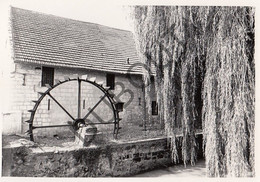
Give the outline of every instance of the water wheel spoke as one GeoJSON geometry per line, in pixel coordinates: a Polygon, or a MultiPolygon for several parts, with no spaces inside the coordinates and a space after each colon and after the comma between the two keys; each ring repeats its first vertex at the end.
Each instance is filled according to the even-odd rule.
{"type": "Polygon", "coordinates": [[[90,109],[88,113],[87,113],[83,119],[84,120],[86,120],[88,116],[92,113],[97,106],[105,99],[106,95],[106,94],[102,97],[101,98],[92,109],[90,109]]]}
{"type": "Polygon", "coordinates": [[[69,124],[65,124],[67,125],[55,125],[41,126],[33,126],[33,129],[42,128],[47,128],[60,127],[68,127],[72,125],[69,124]]]}
{"type": "Polygon", "coordinates": [[[48,94],[52,99],[52,101],[53,99],[55,103],[59,105],[64,112],[74,121],[75,121],[74,117],[59,103],[49,92],[48,94]]]}
{"type": "Polygon", "coordinates": [[[78,79],[78,118],[82,117],[81,116],[81,81],[82,80],[78,79]]]}

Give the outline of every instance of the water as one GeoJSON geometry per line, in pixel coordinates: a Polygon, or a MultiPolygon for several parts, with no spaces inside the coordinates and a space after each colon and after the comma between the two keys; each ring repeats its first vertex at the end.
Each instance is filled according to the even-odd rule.
{"type": "Polygon", "coordinates": [[[161,169],[159,169],[132,176],[135,177],[206,177],[206,171],[205,160],[201,160],[197,162],[195,166],[188,165],[187,164],[186,169],[183,164],[176,165],[174,166],[161,169]]]}

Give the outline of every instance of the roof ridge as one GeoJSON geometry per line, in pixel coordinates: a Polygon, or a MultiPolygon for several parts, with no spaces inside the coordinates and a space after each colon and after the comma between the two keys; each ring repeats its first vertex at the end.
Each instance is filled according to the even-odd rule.
{"type": "Polygon", "coordinates": [[[66,17],[64,17],[60,16],[47,13],[37,12],[39,11],[25,9],[12,6],[10,6],[12,10],[13,8],[15,11],[15,9],[29,12],[41,15],[47,16],[51,16],[57,18],[69,20],[83,23],[90,24],[106,28],[109,28],[121,31],[127,32],[133,34],[130,30],[126,30],[113,27],[111,27],[109,26],[96,23],[84,21],[82,20],[78,20],[66,17]]]}

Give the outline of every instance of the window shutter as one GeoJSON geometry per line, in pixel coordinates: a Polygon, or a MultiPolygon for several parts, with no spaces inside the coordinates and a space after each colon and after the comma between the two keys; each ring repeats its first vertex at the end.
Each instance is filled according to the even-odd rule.
{"type": "Polygon", "coordinates": [[[106,80],[107,86],[109,86],[111,90],[114,90],[115,84],[115,75],[113,74],[107,74],[106,80]]]}

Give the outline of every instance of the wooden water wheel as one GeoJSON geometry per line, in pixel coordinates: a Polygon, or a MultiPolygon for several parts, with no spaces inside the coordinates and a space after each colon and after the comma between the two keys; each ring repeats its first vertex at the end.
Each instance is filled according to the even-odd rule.
{"type": "Polygon", "coordinates": [[[117,138],[118,132],[120,128],[119,126],[119,122],[122,118],[119,118],[119,114],[122,110],[123,103],[115,101],[114,97],[114,93],[111,92],[110,87],[103,86],[103,82],[97,82],[95,77],[88,79],[86,74],[82,76],[72,79],[68,77],[64,77],[64,81],[59,80],[55,79],[55,84],[52,86],[46,83],[47,90],[44,92],[39,92],[40,96],[38,100],[33,101],[35,104],[32,110],[28,110],[31,114],[30,119],[26,121],[29,125],[29,129],[27,133],[30,137],[30,141],[34,141],[34,137],[33,132],[36,129],[43,128],[66,127],[72,127],[76,132],[81,127],[89,125],[110,124],[114,125],[114,130],[113,132],[114,138],[117,138]],[[35,114],[41,102],[46,96],[49,96],[65,113],[69,116],[72,121],[71,121],[66,124],[62,125],[34,126],[34,120],[35,114]],[[67,82],[77,82],[78,87],[77,102],[77,117],[73,117],[73,115],[67,111],[63,105],[53,96],[50,92],[57,87],[58,87],[67,82]],[[81,82],[86,82],[94,86],[103,92],[104,95],[99,100],[85,115],[81,116],[81,82]],[[113,121],[107,122],[100,122],[94,123],[87,119],[88,117],[94,110],[105,98],[107,98],[111,106],[113,114],[113,121]]]}

